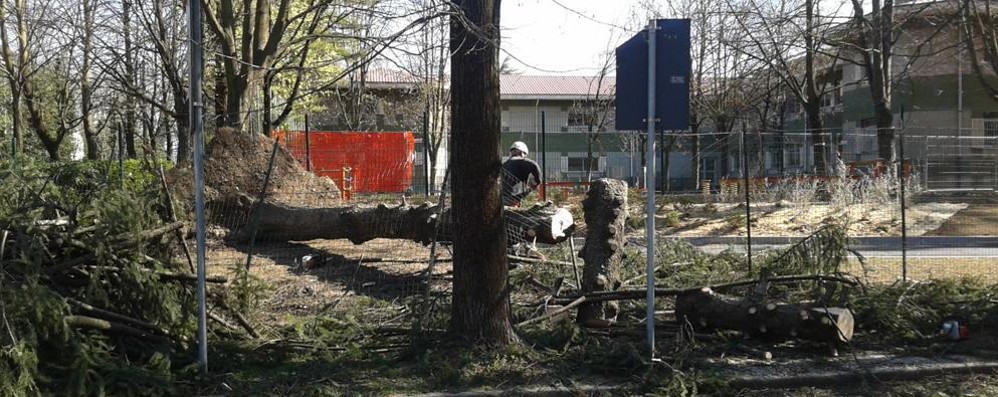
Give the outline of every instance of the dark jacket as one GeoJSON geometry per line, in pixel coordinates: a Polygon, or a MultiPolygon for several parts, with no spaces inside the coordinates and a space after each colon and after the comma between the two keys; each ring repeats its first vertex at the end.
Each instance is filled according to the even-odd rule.
{"type": "Polygon", "coordinates": [[[504,205],[514,205],[531,192],[533,186],[541,184],[541,173],[540,168],[536,162],[528,158],[522,157],[511,157],[502,164],[502,196],[504,205]],[[535,183],[529,183],[532,175],[535,183]]]}

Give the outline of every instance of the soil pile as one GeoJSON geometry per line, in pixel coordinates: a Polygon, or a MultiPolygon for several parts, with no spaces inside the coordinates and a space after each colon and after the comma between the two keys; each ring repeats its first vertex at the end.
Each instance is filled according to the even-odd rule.
{"type": "MultiPolygon", "coordinates": [[[[221,128],[205,149],[204,175],[206,200],[210,201],[233,195],[244,194],[257,198],[262,187],[267,173],[274,140],[259,134],[242,132],[228,128],[221,128]]],[[[278,145],[267,191],[267,199],[274,202],[295,206],[314,207],[330,206],[340,202],[340,191],[332,180],[326,177],[320,177],[304,169],[285,147],[278,145]]],[[[173,178],[177,183],[188,186],[192,186],[193,175],[190,167],[174,170],[173,178]]],[[[185,199],[193,199],[192,189],[188,188],[180,194],[185,199]]]]}

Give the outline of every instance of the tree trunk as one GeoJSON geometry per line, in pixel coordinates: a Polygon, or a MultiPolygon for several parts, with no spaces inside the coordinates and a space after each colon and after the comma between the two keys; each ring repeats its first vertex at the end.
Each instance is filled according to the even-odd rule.
{"type": "MultiPolygon", "coordinates": [[[[133,46],[131,34],[131,4],[133,0],[122,0],[122,27],[125,77],[129,85],[135,86],[136,76],[133,52],[133,46]]],[[[129,158],[137,158],[136,141],[136,121],[137,117],[136,104],[132,101],[127,101],[124,106],[122,125],[125,142],[125,148],[129,158]]],[[[151,147],[155,148],[155,144],[151,147]]]]}
{"type": "Polygon", "coordinates": [[[825,147],[823,143],[823,121],[821,116],[820,103],[813,104],[804,104],[805,108],[807,120],[808,128],[811,131],[813,164],[813,173],[816,175],[826,175],[828,170],[828,162],[826,158],[826,154],[825,147]]]}
{"type": "Polygon", "coordinates": [[[876,105],[877,136],[878,148],[878,153],[879,157],[887,162],[887,164],[892,164],[895,160],[895,132],[893,128],[893,114],[887,104],[881,102],[876,105]]]}
{"type": "MultiPolygon", "coordinates": [[[[367,207],[313,208],[293,207],[266,201],[255,210],[255,199],[241,195],[212,203],[213,212],[210,216],[221,225],[233,229],[227,239],[234,242],[246,242],[250,237],[254,216],[258,237],[270,241],[302,241],[316,239],[332,239],[345,238],[357,244],[377,238],[405,239],[427,244],[435,239],[439,241],[454,241],[452,211],[445,211],[438,217],[438,207],[425,204],[418,206],[403,205],[390,207],[383,205],[367,207]],[[250,224],[232,224],[233,219],[249,220],[250,224]],[[437,219],[444,219],[443,223],[437,226],[437,219]]],[[[520,237],[520,241],[534,241],[550,244],[562,243],[575,231],[574,219],[569,211],[549,203],[528,208],[505,208],[507,224],[505,230],[520,237]]]]}
{"type": "Polygon", "coordinates": [[[805,0],[805,30],[804,34],[805,44],[805,57],[804,100],[803,104],[805,109],[807,126],[811,132],[812,140],[813,174],[818,175],[826,175],[828,170],[824,147],[821,143],[824,130],[821,109],[821,96],[817,83],[817,72],[815,62],[817,47],[815,35],[816,4],[817,0],[805,0]]]}
{"type": "Polygon", "coordinates": [[[192,161],[191,154],[191,142],[193,139],[191,134],[188,104],[186,92],[181,92],[178,97],[178,92],[174,91],[173,95],[174,107],[174,118],[177,125],[177,154],[176,159],[177,164],[185,164],[192,161]]]}
{"type": "Polygon", "coordinates": [[[827,308],[815,305],[775,303],[762,302],[752,299],[744,299],[716,293],[708,287],[693,292],[679,295],[676,299],[676,316],[682,322],[688,322],[697,330],[727,329],[740,331],[754,337],[769,339],[805,339],[833,344],[850,341],[853,335],[854,322],[852,314],[848,309],[836,308],[827,308]]]}
{"type": "Polygon", "coordinates": [[[500,0],[460,0],[455,3],[456,11],[465,18],[452,18],[450,46],[452,57],[451,78],[453,146],[450,151],[453,196],[454,248],[454,270],[452,315],[450,329],[453,334],[469,340],[494,345],[507,345],[517,341],[511,322],[508,294],[508,272],[506,240],[498,180],[501,165],[500,150],[499,82],[498,65],[500,0]]]}
{"type": "Polygon", "coordinates": [[[93,92],[90,80],[90,72],[93,53],[92,43],[94,26],[94,10],[95,4],[90,0],[85,0],[81,2],[83,14],[82,51],[82,63],[80,73],[80,109],[82,120],[82,126],[85,143],[86,158],[90,160],[96,160],[100,159],[99,148],[91,114],[93,106],[92,102],[93,92]]]}
{"type": "Polygon", "coordinates": [[[24,153],[24,146],[23,128],[24,122],[20,104],[21,100],[21,94],[20,89],[15,89],[12,85],[11,89],[12,93],[10,109],[11,108],[13,137],[16,142],[16,152],[19,156],[24,153]]]}
{"type": "Polygon", "coordinates": [[[221,48],[217,48],[216,52],[214,69],[215,71],[213,78],[214,82],[215,94],[213,100],[214,116],[214,122],[216,130],[225,127],[224,119],[227,112],[227,100],[229,88],[226,81],[226,69],[227,65],[223,56],[221,48]]]}
{"type": "MultiPolygon", "coordinates": [[[[584,272],[581,289],[584,294],[596,291],[610,291],[620,282],[620,270],[624,257],[624,246],[626,242],[625,223],[627,216],[627,184],[623,181],[611,179],[600,179],[592,183],[586,198],[583,202],[587,228],[586,242],[580,254],[585,263],[584,272]]],[[[618,308],[614,302],[585,302],[580,306],[577,319],[579,324],[594,327],[605,326],[616,319],[618,308]]]]}

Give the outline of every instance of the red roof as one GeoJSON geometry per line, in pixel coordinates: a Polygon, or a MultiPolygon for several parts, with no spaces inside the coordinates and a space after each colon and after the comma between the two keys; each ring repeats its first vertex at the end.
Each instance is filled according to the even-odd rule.
{"type": "Polygon", "coordinates": [[[365,76],[366,82],[371,83],[394,84],[419,84],[423,79],[405,71],[381,68],[372,68],[367,71],[367,75],[365,76]]]}
{"type": "Polygon", "coordinates": [[[601,96],[612,96],[615,88],[615,76],[604,76],[601,83],[598,76],[535,76],[513,75],[501,75],[501,96],[505,99],[559,99],[594,98],[598,91],[601,96]]]}

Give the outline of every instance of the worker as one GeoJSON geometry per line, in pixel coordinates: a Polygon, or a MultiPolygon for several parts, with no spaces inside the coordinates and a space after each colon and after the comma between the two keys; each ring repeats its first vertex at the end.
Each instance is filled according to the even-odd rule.
{"type": "Polygon", "coordinates": [[[508,206],[519,206],[521,200],[529,195],[538,186],[542,183],[540,168],[536,162],[528,158],[529,151],[527,145],[521,141],[516,141],[511,146],[509,150],[509,157],[502,165],[502,195],[503,205],[508,206]]]}

